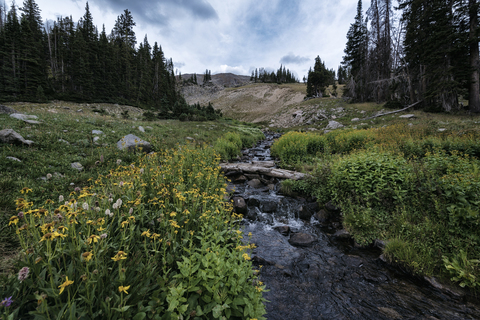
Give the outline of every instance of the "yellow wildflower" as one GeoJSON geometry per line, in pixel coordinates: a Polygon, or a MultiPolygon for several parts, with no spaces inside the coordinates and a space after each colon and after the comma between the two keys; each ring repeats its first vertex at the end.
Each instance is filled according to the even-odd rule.
{"type": "Polygon", "coordinates": [[[94,255],[90,252],[85,252],[82,254],[82,258],[83,257],[85,262],[87,262],[91,260],[93,256],[94,255]]]}
{"type": "Polygon", "coordinates": [[[119,286],[118,291],[119,289],[120,294],[122,292],[126,292],[124,293],[128,294],[127,290],[131,287],[129,286],[119,286]]]}
{"type": "Polygon", "coordinates": [[[68,275],[65,282],[59,286],[60,290],[59,294],[62,294],[63,290],[64,292],[65,287],[66,287],[74,283],[74,281],[72,281],[68,280],[68,275]]]}
{"type": "Polygon", "coordinates": [[[28,192],[33,192],[33,190],[29,188],[26,187],[24,188],[20,191],[22,194],[24,193],[28,194],[28,192]]]}
{"type": "Polygon", "coordinates": [[[151,236],[150,233],[149,229],[145,231],[140,235],[143,236],[150,237],[151,236]]]}
{"type": "Polygon", "coordinates": [[[160,237],[160,234],[154,233],[151,235],[151,238],[155,240],[160,237]]]}
{"type": "Polygon", "coordinates": [[[120,251],[112,258],[111,258],[112,260],[117,261],[126,259],[127,253],[124,252],[124,251],[120,251]]]}
{"type": "Polygon", "coordinates": [[[91,235],[87,240],[88,244],[91,244],[93,240],[94,243],[97,243],[100,238],[100,236],[95,235],[91,235]]]}
{"type": "Polygon", "coordinates": [[[129,222],[128,221],[124,221],[121,223],[121,227],[123,228],[127,225],[128,225],[129,222]]]}
{"type": "Polygon", "coordinates": [[[128,219],[133,221],[134,223],[135,221],[135,217],[133,216],[129,216],[128,219]]]}
{"type": "Polygon", "coordinates": [[[251,260],[251,257],[246,253],[245,253],[241,256],[246,260],[251,260]]]}
{"type": "Polygon", "coordinates": [[[13,224],[17,225],[17,224],[19,220],[18,216],[12,216],[9,220],[9,225],[13,224]]]}

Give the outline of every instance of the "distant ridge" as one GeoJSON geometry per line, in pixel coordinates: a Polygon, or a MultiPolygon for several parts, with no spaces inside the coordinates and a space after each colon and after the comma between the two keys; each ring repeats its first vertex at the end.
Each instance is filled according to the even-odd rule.
{"type": "MultiPolygon", "coordinates": [[[[211,76],[212,80],[210,81],[215,85],[223,87],[236,87],[244,85],[250,83],[250,76],[241,75],[237,75],[230,73],[218,73],[220,74],[215,74],[211,76]]],[[[196,74],[198,85],[204,84],[203,83],[204,74],[196,74]]],[[[181,76],[183,80],[187,80],[191,78],[194,74],[182,74],[181,76]]],[[[177,81],[179,80],[179,76],[176,76],[177,81]]]]}

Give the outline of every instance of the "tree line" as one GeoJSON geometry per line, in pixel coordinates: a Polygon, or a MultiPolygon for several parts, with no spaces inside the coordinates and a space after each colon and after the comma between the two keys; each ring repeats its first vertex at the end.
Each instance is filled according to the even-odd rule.
{"type": "Polygon", "coordinates": [[[382,102],[391,101],[407,104],[421,101],[424,106],[433,111],[451,111],[460,109],[459,96],[469,101],[469,109],[474,112],[480,112],[479,61],[479,48],[480,30],[478,25],[479,13],[479,0],[398,0],[398,7],[394,8],[392,0],[372,0],[365,17],[362,8],[362,1],[358,0],[357,13],[348,31],[344,58],[338,72],[338,80],[346,83],[344,95],[357,102],[370,101],[382,102]]]}
{"type": "Polygon", "coordinates": [[[107,35],[104,25],[101,31],[94,25],[87,1],[83,17],[76,24],[71,16],[58,18],[52,25],[43,26],[40,10],[34,0],[25,0],[19,9],[13,4],[7,12],[5,4],[0,9],[0,101],[44,101],[53,99],[88,102],[103,102],[128,104],[158,111],[164,118],[179,113],[173,111],[180,106],[185,109],[186,102],[176,89],[174,70],[172,59],[166,59],[161,47],[155,42],[152,48],[146,36],[136,47],[137,41],[133,28],[135,24],[131,12],[127,9],[117,17],[113,30],[107,35]]]}
{"type": "Polygon", "coordinates": [[[290,70],[285,68],[282,64],[279,69],[275,73],[275,71],[268,72],[265,68],[255,68],[250,77],[250,81],[265,83],[294,83],[299,82],[294,75],[290,70]]]}

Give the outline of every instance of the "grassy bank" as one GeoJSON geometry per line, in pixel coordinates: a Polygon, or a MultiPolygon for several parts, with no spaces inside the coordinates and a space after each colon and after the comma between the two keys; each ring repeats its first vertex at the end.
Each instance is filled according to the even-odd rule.
{"type": "Polygon", "coordinates": [[[321,204],[331,200],[343,209],[343,225],[353,236],[355,241],[363,245],[369,245],[376,239],[386,240],[385,254],[390,260],[404,265],[415,273],[439,276],[457,282],[462,286],[475,287],[479,285],[480,232],[478,228],[480,223],[479,207],[480,201],[480,133],[472,120],[456,130],[440,130],[436,121],[412,125],[398,124],[378,128],[338,130],[325,134],[289,132],[272,146],[272,152],[280,158],[284,166],[311,169],[313,177],[309,182],[286,182],[286,187],[316,196],[321,204]]]}
{"type": "Polygon", "coordinates": [[[55,318],[78,318],[177,319],[181,314],[186,319],[209,319],[224,316],[231,319],[260,318],[264,312],[261,295],[263,288],[256,278],[235,222],[236,218],[224,201],[224,179],[218,170],[219,152],[225,157],[234,157],[243,146],[248,147],[264,135],[257,128],[231,120],[208,122],[144,121],[141,115],[130,111],[130,118],[124,120],[118,112],[99,112],[99,106],[73,106],[74,111],[51,105],[15,105],[18,111],[38,116],[42,124],[32,125],[0,114],[0,129],[12,128],[25,138],[35,142],[32,146],[0,144],[2,232],[0,243],[2,254],[2,298],[12,296],[13,303],[2,311],[24,317],[55,318]],[[151,143],[156,154],[147,156],[117,150],[116,142],[130,132],[151,143]],[[228,153],[222,148],[221,139],[240,141],[228,153]],[[71,168],[71,162],[80,162],[84,167],[82,171],[71,168]],[[19,270],[29,270],[24,280],[19,281],[19,270]],[[93,135],[91,130],[101,130],[103,134],[93,135]],[[138,126],[145,127],[145,132],[139,131],[138,126]],[[21,162],[5,158],[17,157],[21,162]]]}

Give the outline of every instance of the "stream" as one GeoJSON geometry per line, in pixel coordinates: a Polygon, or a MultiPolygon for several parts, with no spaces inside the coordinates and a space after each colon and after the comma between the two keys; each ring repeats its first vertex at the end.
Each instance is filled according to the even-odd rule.
{"type": "MultiPolygon", "coordinates": [[[[314,199],[284,196],[279,191],[280,185],[278,179],[256,174],[246,174],[242,172],[227,172],[226,174],[232,181],[229,186],[234,202],[244,202],[244,230],[245,238],[256,245],[251,254],[255,266],[261,270],[259,278],[266,286],[266,318],[270,320],[291,319],[436,319],[480,319],[480,299],[453,287],[441,285],[432,278],[414,276],[386,262],[379,247],[361,248],[355,245],[352,239],[342,230],[339,215],[332,214],[328,221],[317,221],[319,208],[314,199]]],[[[253,148],[243,151],[242,162],[272,161],[269,147],[279,135],[268,133],[265,139],[253,148]]]]}

